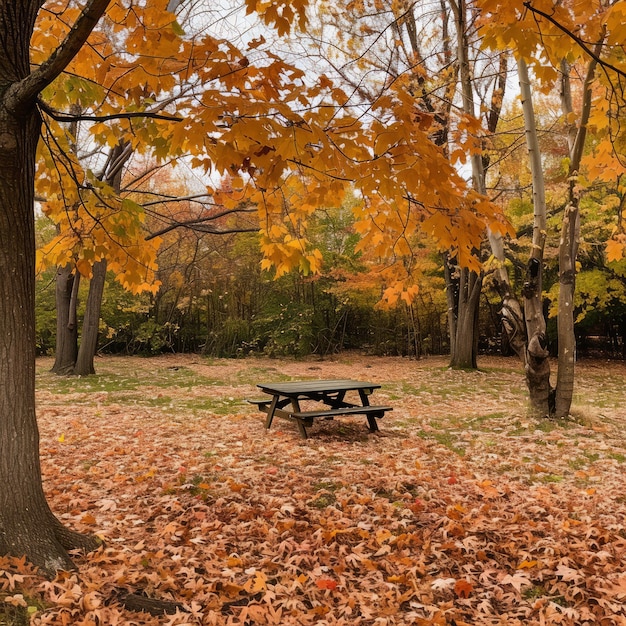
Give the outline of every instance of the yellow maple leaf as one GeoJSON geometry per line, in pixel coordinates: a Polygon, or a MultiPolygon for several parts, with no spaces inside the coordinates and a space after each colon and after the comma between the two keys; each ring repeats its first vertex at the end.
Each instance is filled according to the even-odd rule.
{"type": "Polygon", "coordinates": [[[606,247],[607,258],[608,262],[618,261],[622,259],[624,255],[625,247],[623,242],[617,241],[614,237],[607,242],[606,247]]]}

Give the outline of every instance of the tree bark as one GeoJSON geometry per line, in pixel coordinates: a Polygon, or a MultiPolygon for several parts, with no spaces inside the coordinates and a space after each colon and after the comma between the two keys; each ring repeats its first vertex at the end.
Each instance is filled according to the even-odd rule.
{"type": "Polygon", "coordinates": [[[451,354],[450,367],[464,369],[477,369],[477,361],[478,321],[479,303],[482,286],[482,278],[475,272],[464,268],[459,270],[458,297],[456,304],[455,335],[454,341],[456,349],[451,354]]]}
{"type": "Polygon", "coordinates": [[[93,272],[90,284],[83,324],[80,346],[73,371],[73,375],[85,376],[95,374],[94,360],[97,346],[102,299],[104,290],[108,262],[104,259],[93,264],[93,272]]]}
{"type": "Polygon", "coordinates": [[[55,361],[51,371],[58,374],[63,375],[72,374],[78,353],[77,299],[77,293],[80,282],[80,275],[73,271],[72,265],[68,264],[57,268],[55,286],[57,319],[56,328],[56,338],[55,361]]]}
{"type": "Polygon", "coordinates": [[[72,548],[94,548],[98,541],[65,529],[51,512],[43,492],[39,455],[39,437],[35,411],[35,249],[34,226],[34,178],[36,151],[41,122],[35,102],[39,92],[57,76],[83,42],[109,2],[93,0],[87,4],[72,33],[46,63],[31,71],[29,48],[36,18],[42,4],[40,0],[0,0],[0,278],[0,441],[0,553],[26,557],[48,574],[73,567],[67,551],[72,548]]]}
{"type": "Polygon", "coordinates": [[[559,250],[559,289],[557,331],[558,335],[558,369],[556,393],[555,417],[568,417],[573,395],[576,355],[576,347],[574,327],[574,300],[577,250],[579,238],[579,222],[580,218],[578,207],[570,204],[566,208],[564,214],[562,232],[559,250]]]}
{"type": "MultiPolygon", "coordinates": [[[[587,134],[587,130],[592,104],[592,83],[598,62],[593,58],[589,63],[583,86],[581,114],[577,125],[569,123],[568,142],[570,162],[569,177],[568,204],[564,212],[559,251],[559,290],[557,330],[558,334],[558,368],[555,407],[555,417],[568,417],[573,397],[576,355],[576,348],[574,326],[574,302],[577,252],[580,238],[580,222],[579,199],[575,184],[580,166],[587,134]]],[[[564,60],[561,65],[562,72],[561,87],[561,100],[563,114],[569,117],[573,110],[570,86],[570,66],[564,60]]],[[[599,58],[602,46],[602,40],[595,45],[595,59],[599,58]]]]}
{"type": "Polygon", "coordinates": [[[523,289],[524,309],[527,343],[525,353],[525,368],[527,385],[529,390],[531,412],[540,417],[551,415],[553,411],[552,392],[550,377],[549,353],[547,349],[546,326],[542,303],[543,261],[546,233],[546,207],[544,178],[529,77],[526,62],[521,58],[518,62],[518,72],[527,146],[532,177],[533,199],[533,233],[531,253],[527,264],[526,275],[523,289]]]}
{"type": "Polygon", "coordinates": [[[39,439],[35,411],[35,333],[34,302],[35,287],[34,192],[34,167],[40,120],[34,108],[25,116],[16,118],[0,106],[0,276],[5,277],[0,283],[0,326],[3,330],[0,346],[0,483],[0,554],[24,555],[48,573],[73,566],[65,549],[77,547],[96,547],[96,542],[64,530],[49,509],[43,492],[39,460],[39,439]]]}

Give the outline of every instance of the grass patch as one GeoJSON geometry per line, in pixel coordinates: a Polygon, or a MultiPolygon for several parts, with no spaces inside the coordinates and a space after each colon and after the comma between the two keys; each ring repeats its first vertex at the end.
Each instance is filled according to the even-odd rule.
{"type": "Polygon", "coordinates": [[[458,455],[462,457],[465,455],[465,448],[458,445],[457,437],[451,433],[446,431],[440,432],[429,432],[421,430],[416,433],[421,439],[431,439],[458,455]]]}
{"type": "Polygon", "coordinates": [[[117,373],[103,373],[85,377],[65,376],[59,376],[49,372],[43,373],[38,376],[38,388],[47,390],[56,394],[93,393],[97,392],[114,393],[128,391],[143,390],[147,387],[155,387],[159,389],[176,388],[195,388],[199,386],[214,386],[224,384],[221,380],[207,378],[194,372],[190,369],[185,367],[168,367],[159,369],[147,370],[136,370],[127,374],[117,373]]]}

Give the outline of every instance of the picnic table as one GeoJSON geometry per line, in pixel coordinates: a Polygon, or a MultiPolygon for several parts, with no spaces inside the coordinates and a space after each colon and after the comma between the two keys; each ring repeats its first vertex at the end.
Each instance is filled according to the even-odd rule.
{"type": "Polygon", "coordinates": [[[382,385],[374,383],[354,380],[304,380],[287,382],[265,383],[256,385],[269,397],[248,401],[258,406],[259,410],[267,414],[265,426],[268,430],[276,416],[295,420],[302,438],[307,438],[306,428],[311,426],[315,418],[333,419],[335,416],[361,414],[366,416],[370,431],[378,431],[376,419],[382,418],[387,411],[391,411],[393,407],[381,405],[370,405],[369,396],[382,385]],[[301,403],[306,401],[308,405],[312,401],[323,404],[323,408],[302,410],[301,403]],[[350,394],[353,398],[347,400],[345,395],[350,394]]]}

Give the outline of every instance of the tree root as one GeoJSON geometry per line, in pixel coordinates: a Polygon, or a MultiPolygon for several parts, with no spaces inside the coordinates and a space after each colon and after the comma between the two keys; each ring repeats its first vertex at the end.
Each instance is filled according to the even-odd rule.
{"type": "Polygon", "coordinates": [[[70,529],[65,526],[53,515],[53,523],[54,535],[57,540],[65,550],[80,550],[84,552],[91,552],[99,547],[104,543],[101,539],[93,535],[86,535],[70,529]]]}
{"type": "Polygon", "coordinates": [[[115,590],[113,600],[118,602],[126,609],[133,612],[145,612],[154,616],[158,616],[168,614],[173,614],[179,611],[185,611],[184,606],[180,603],[149,598],[144,593],[133,593],[125,589],[120,588],[115,590]]]}

